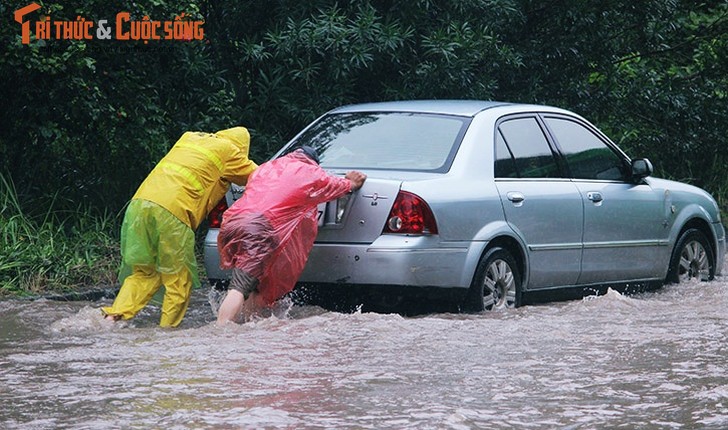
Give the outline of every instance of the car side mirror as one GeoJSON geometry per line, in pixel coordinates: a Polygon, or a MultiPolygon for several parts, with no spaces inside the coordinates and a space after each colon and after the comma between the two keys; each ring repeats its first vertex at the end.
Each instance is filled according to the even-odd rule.
{"type": "Polygon", "coordinates": [[[631,167],[632,178],[636,182],[653,174],[653,166],[649,159],[643,158],[645,159],[638,159],[632,160],[631,167]]]}

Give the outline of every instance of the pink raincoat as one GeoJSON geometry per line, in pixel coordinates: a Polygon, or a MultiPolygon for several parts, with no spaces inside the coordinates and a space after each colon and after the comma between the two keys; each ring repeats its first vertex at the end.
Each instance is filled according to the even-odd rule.
{"type": "Polygon", "coordinates": [[[250,176],[244,194],[224,214],[218,241],[222,269],[238,268],[258,278],[259,305],[269,305],[293,289],[304,267],[317,234],[317,204],[341,197],[351,191],[351,182],[347,179],[330,175],[299,150],[263,164],[250,176]]]}

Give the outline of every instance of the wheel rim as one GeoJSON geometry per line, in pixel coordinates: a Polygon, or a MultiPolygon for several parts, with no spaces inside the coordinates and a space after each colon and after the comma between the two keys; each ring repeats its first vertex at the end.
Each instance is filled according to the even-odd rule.
{"type": "Polygon", "coordinates": [[[485,310],[505,308],[511,308],[515,307],[516,297],[516,285],[512,269],[508,263],[501,259],[496,259],[488,266],[484,282],[483,297],[485,310]]]}
{"type": "Polygon", "coordinates": [[[694,240],[687,243],[683,248],[681,252],[678,273],[679,281],[685,281],[694,278],[704,281],[710,280],[710,263],[707,252],[703,246],[699,241],[694,240]]]}

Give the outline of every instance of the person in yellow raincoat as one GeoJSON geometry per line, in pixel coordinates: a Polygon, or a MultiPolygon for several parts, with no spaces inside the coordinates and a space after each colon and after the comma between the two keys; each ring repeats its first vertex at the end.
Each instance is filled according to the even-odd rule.
{"type": "Polygon", "coordinates": [[[133,197],[126,210],[121,230],[121,243],[122,265],[119,276],[122,286],[112,306],[101,308],[108,320],[131,319],[146,305],[161,286],[165,286],[160,322],[162,327],[175,327],[180,324],[187,309],[192,288],[199,285],[194,250],[195,237],[194,232],[212,208],[223,198],[231,183],[245,185],[248,177],[258,166],[248,158],[250,137],[246,127],[237,127],[213,133],[186,132],[146,178],[133,197]]]}

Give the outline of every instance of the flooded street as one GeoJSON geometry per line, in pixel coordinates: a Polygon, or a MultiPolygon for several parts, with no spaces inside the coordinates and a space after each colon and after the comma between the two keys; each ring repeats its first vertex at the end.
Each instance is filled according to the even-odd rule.
{"type": "Polygon", "coordinates": [[[355,429],[699,428],[718,429],[728,428],[728,278],[722,276],[713,282],[672,285],[654,292],[630,297],[611,292],[604,296],[475,315],[438,314],[419,317],[364,313],[342,314],[311,307],[280,305],[272,316],[239,326],[215,327],[205,291],[196,291],[190,311],[179,329],[165,330],[157,327],[159,307],[148,307],[133,322],[115,325],[102,320],[98,308],[111,301],[87,302],[27,301],[0,301],[0,429],[168,428],[355,429]]]}

